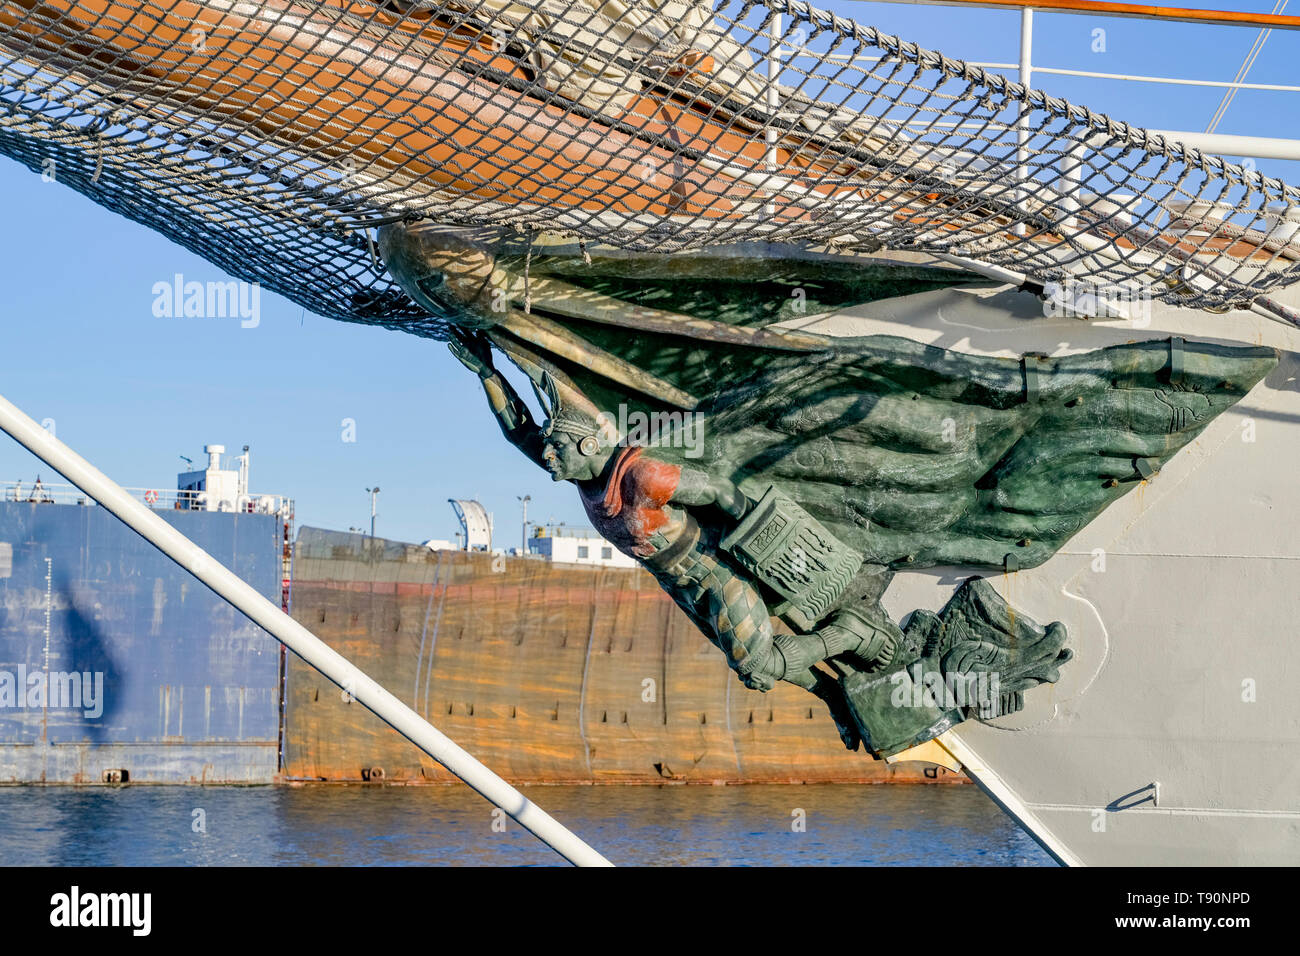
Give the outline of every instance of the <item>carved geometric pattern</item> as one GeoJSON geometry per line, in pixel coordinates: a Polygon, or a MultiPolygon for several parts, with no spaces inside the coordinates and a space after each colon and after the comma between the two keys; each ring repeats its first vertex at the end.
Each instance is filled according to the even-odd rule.
{"type": "Polygon", "coordinates": [[[742,523],[723,540],[722,547],[752,574],[784,599],[773,611],[801,631],[810,631],[831,611],[864,562],[862,556],[839,541],[811,515],[788,497],[770,487],[742,523]]]}

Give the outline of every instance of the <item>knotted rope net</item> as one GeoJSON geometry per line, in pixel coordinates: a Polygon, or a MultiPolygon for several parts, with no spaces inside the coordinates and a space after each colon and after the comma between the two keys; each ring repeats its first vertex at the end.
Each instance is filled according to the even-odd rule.
{"type": "Polygon", "coordinates": [[[441,336],[446,326],[417,307],[386,274],[373,237],[378,225],[419,220],[549,231],[632,250],[670,252],[744,241],[813,243],[841,251],[918,250],[1009,268],[1040,284],[1081,276],[1101,285],[1134,286],[1189,307],[1226,310],[1300,278],[1300,244],[1289,242],[1287,216],[1300,216],[1300,191],[1284,183],[795,0],[622,0],[420,0],[386,3],[343,0],[8,0],[0,10],[0,152],[195,251],[238,278],[258,282],[325,316],[441,336]]]}

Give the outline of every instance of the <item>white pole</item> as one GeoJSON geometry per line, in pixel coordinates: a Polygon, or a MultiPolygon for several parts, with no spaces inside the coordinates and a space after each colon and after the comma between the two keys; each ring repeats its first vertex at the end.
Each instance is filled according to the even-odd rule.
{"type": "Polygon", "coordinates": [[[1300,160],[1300,140],[1202,132],[1150,129],[1149,131],[1200,150],[1221,156],[1238,156],[1269,159],[1300,160]]]}
{"type": "Polygon", "coordinates": [[[606,859],[356,667],[129,494],[0,395],[0,428],[222,597],[432,757],[573,864],[611,866],[606,859]]]}
{"type": "Polygon", "coordinates": [[[1061,191],[1063,198],[1063,208],[1071,214],[1062,223],[1068,228],[1076,227],[1079,221],[1073,214],[1081,209],[1081,199],[1080,170],[1083,164],[1086,151],[1085,143],[1075,140],[1062,156],[1059,163],[1061,178],[1061,191]]]}
{"type": "MultiPolygon", "coordinates": [[[[766,93],[766,100],[769,112],[769,122],[774,123],[780,107],[780,97],[778,83],[782,71],[780,41],[783,28],[783,17],[778,13],[773,13],[771,19],[771,36],[767,58],[767,71],[768,83],[766,93]]],[[[777,156],[778,132],[773,124],[766,131],[765,139],[768,146],[766,157],[768,174],[774,174],[778,171],[777,156]]],[[[766,205],[766,214],[770,217],[775,217],[776,209],[774,202],[766,205]]]]}
{"type": "MultiPolygon", "coordinates": [[[[1020,40],[1019,81],[1027,89],[1032,88],[1033,72],[1032,62],[1033,8],[1026,7],[1021,10],[1020,40]]],[[[1029,110],[1027,104],[1022,103],[1020,107],[1017,128],[1018,147],[1017,152],[1017,177],[1021,180],[1027,179],[1026,165],[1028,158],[1027,145],[1031,136],[1027,125],[1029,110]]],[[[1024,224],[1018,223],[1014,228],[1015,235],[1022,236],[1027,233],[1024,224]]],[[[1027,197],[1028,193],[1021,189],[1021,197],[1027,197]]]]}
{"type": "Polygon", "coordinates": [[[1033,7],[1024,7],[1021,12],[1019,79],[1022,84],[1027,87],[1032,87],[1033,74],[1032,59],[1033,13],[1033,7]]]}
{"type": "Polygon", "coordinates": [[[521,542],[521,546],[520,555],[524,557],[528,556],[527,541],[527,512],[528,504],[531,500],[531,495],[516,496],[521,501],[522,509],[521,542]]]}
{"type": "Polygon", "coordinates": [[[373,539],[375,535],[375,529],[376,509],[377,495],[381,489],[377,486],[373,488],[367,488],[366,491],[371,495],[371,508],[370,537],[373,539]]]}

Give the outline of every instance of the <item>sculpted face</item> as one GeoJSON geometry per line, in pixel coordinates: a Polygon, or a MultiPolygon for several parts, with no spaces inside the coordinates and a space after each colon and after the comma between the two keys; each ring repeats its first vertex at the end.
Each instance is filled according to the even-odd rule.
{"type": "Polygon", "coordinates": [[[549,425],[544,434],[543,462],[555,481],[580,481],[594,479],[602,473],[613,451],[611,447],[594,436],[581,437],[553,429],[549,425]]]}

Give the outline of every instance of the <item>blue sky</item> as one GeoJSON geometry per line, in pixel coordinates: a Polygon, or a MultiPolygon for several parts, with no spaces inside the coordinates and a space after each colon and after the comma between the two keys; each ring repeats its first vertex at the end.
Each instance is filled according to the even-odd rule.
{"type": "MultiPolygon", "coordinates": [[[[3,343],[0,347],[0,392],[37,419],[54,418],[58,436],[125,486],[171,488],[183,454],[199,461],[204,443],[252,447],[252,490],[292,495],[298,502],[298,523],[334,528],[369,525],[369,486],[380,484],[378,534],[399,539],[451,538],[456,526],[447,497],[478,497],[497,518],[497,544],[515,545],[519,534],[519,495],[531,494],[530,519],[587,524],[572,487],[554,484],[505,443],[488,414],[477,384],[440,343],[394,332],[322,319],[279,297],[263,293],[259,326],[242,329],[237,319],[158,318],[153,313],[153,285],[178,273],[198,282],[222,279],[220,270],[143,228],[100,209],[77,194],[0,157],[0,270],[3,343]],[[343,419],[356,422],[356,442],[343,442],[343,419]]],[[[1201,27],[1039,12],[1036,18],[1035,59],[1042,66],[1230,81],[1256,36],[1254,29],[1201,27]],[[1106,52],[1093,52],[1094,28],[1106,29],[1106,52]]],[[[821,5],[962,59],[1010,62],[1018,59],[1018,13],[822,0],[821,5]]],[[[1038,74],[1035,86],[1141,125],[1202,130],[1219,104],[1222,90],[1068,78],[1038,74]]],[[[1300,137],[1300,94],[1241,91],[1218,132],[1300,137]]],[[[1297,84],[1293,66],[1300,58],[1300,32],[1274,32],[1249,77],[1250,82],[1297,84]]],[[[57,477],[7,438],[0,442],[0,480],[30,482],[39,471],[48,483],[57,477]]],[[[1259,161],[1260,171],[1300,182],[1295,164],[1259,161]]],[[[1234,8],[1268,12],[1273,0],[1238,0],[1234,8]]],[[[1180,0],[1181,5],[1212,9],[1229,3],[1180,0]]]]}

